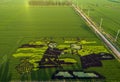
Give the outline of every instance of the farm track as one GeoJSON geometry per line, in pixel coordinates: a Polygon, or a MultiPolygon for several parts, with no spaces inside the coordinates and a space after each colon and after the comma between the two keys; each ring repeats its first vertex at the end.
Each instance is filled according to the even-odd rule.
{"type": "Polygon", "coordinates": [[[86,16],[85,17],[84,13],[73,4],[72,3],[73,10],[74,8],[76,12],[77,11],[81,16],[89,25],[90,26],[91,26],[93,30],[94,30],[96,34],[100,36],[100,37],[108,47],[109,48],[110,48],[113,53],[119,58],[120,58],[120,53],[112,43],[96,28],[98,28],[93,21],[86,16]]]}

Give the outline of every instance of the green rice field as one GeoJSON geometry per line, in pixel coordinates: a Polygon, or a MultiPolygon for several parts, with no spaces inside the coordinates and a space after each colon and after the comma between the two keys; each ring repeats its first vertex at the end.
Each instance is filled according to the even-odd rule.
{"type": "MultiPolygon", "coordinates": [[[[33,63],[33,62],[42,58],[43,56],[43,52],[46,48],[45,46],[45,49],[33,48],[20,48],[21,45],[26,44],[34,44],[35,41],[45,41],[46,38],[48,41],[53,40],[57,42],[58,44],[58,48],[70,47],[68,45],[69,41],[76,42],[78,38],[81,40],[80,45],[83,45],[83,49],[78,51],[78,53],[82,55],[67,54],[69,56],[61,54],[60,58],[61,60],[70,61],[75,64],[65,66],[64,65],[63,70],[82,70],[81,63],[79,56],[81,56],[88,55],[88,51],[92,51],[96,53],[102,52],[103,51],[108,53],[112,53],[107,47],[101,40],[100,38],[96,36],[82,18],[75,12],[71,6],[31,6],[28,4],[28,0],[2,0],[4,1],[0,1],[0,82],[9,82],[26,81],[30,82],[33,81],[61,81],[65,80],[69,82],[78,81],[86,81],[97,81],[93,79],[92,80],[86,79],[83,80],[79,79],[64,79],[60,80],[56,79],[51,79],[51,78],[53,74],[56,70],[61,70],[61,68],[53,68],[37,69],[33,69],[32,72],[23,75],[17,72],[16,67],[16,66],[20,64],[20,58],[23,57],[31,57],[35,56],[37,59],[34,58],[28,61],[33,63]],[[68,41],[68,42],[68,43],[64,43],[64,41],[68,41]]],[[[97,80],[101,82],[107,81],[108,82],[119,82],[120,80],[119,76],[120,74],[120,62],[116,59],[112,60],[102,60],[103,67],[90,67],[86,69],[83,70],[85,71],[93,71],[97,72],[105,77],[105,79],[103,80],[97,80]]],[[[116,22],[112,22],[108,19],[111,19],[117,21],[119,20],[119,14],[118,16],[114,16],[113,14],[119,12],[116,8],[116,10],[112,10],[116,12],[114,12],[110,14],[106,13],[105,15],[104,22],[105,20],[107,21],[103,23],[103,28],[106,32],[111,33],[112,36],[115,36],[116,32],[119,28],[119,24],[116,22]],[[109,26],[113,27],[115,28],[109,28],[109,26]],[[112,17],[110,18],[106,19],[108,18],[106,17],[112,17]],[[110,21],[112,23],[107,23],[110,21]],[[114,25],[116,26],[111,26],[114,25]]],[[[91,5],[92,1],[94,2],[92,3],[98,3],[94,0],[93,0],[90,2],[86,2],[82,0],[81,1],[79,0],[79,5],[83,4],[83,9],[88,9],[88,5],[86,4],[90,4],[90,8],[94,9],[94,11],[90,11],[90,17],[95,20],[93,21],[99,22],[99,17],[104,16],[104,12],[100,11],[106,11],[108,9],[104,10],[102,6],[95,7],[91,5]],[[98,12],[103,13],[103,14],[99,14],[98,12]],[[100,10],[96,9],[99,8],[100,10]]],[[[106,0],[102,0],[102,1],[100,1],[101,5],[104,5],[103,1],[107,2],[117,6],[114,7],[120,7],[116,3],[110,2],[106,0]]],[[[34,68],[36,66],[35,62],[34,64],[34,68]]],[[[109,10],[108,10],[109,12],[113,12],[109,10]]],[[[85,13],[87,12],[86,10],[85,13]]]]}
{"type": "Polygon", "coordinates": [[[116,36],[118,31],[120,28],[120,18],[119,20],[120,14],[119,16],[120,12],[119,10],[120,8],[120,0],[98,0],[100,1],[96,0],[88,0],[90,1],[84,0],[77,0],[79,7],[83,9],[82,10],[86,13],[87,16],[89,12],[89,16],[99,27],[100,25],[101,17],[103,20],[102,26],[101,26],[104,32],[106,32],[108,38],[111,38],[109,39],[118,46],[120,47],[120,35],[118,35],[118,38],[116,42],[114,42],[116,36]]]}

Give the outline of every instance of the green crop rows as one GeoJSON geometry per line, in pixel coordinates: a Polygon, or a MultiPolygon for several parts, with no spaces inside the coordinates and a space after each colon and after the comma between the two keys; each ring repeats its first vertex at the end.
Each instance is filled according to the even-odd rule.
{"type": "MultiPolygon", "coordinates": [[[[3,82],[12,81],[24,81],[22,80],[35,81],[35,80],[42,81],[51,80],[52,73],[54,73],[56,69],[57,68],[45,69],[41,69],[36,72],[33,71],[31,74],[22,76],[15,70],[15,66],[19,64],[20,63],[18,58],[14,58],[20,56],[21,57],[26,56],[23,54],[18,52],[21,52],[26,53],[27,56],[33,56],[32,52],[34,52],[36,60],[38,60],[43,56],[38,56],[38,52],[43,53],[45,49],[41,50],[32,48],[27,49],[18,49],[21,45],[27,43],[31,41],[36,41],[37,39],[46,38],[52,39],[52,38],[60,44],[61,39],[66,39],[67,37],[67,41],[73,41],[77,39],[75,38],[79,38],[83,40],[84,41],[80,44],[88,44],[85,42],[92,43],[84,46],[82,48],[89,51],[84,53],[80,55],[87,55],[91,49],[94,53],[94,49],[92,46],[94,46],[99,50],[106,52],[110,52],[108,50],[101,41],[89,28],[85,23],[81,17],[77,15],[71,7],[67,6],[52,6],[46,7],[48,6],[42,7],[32,7],[27,4],[28,0],[3,0],[1,1],[0,2],[0,81],[5,81],[3,82]],[[20,53],[16,55],[15,54],[15,53],[20,53]]],[[[89,68],[86,70],[95,71],[105,76],[108,82],[113,81],[120,81],[119,75],[120,67],[120,63],[116,60],[110,60],[106,61],[102,61],[104,65],[103,66],[103,67],[96,68],[96,67],[93,68],[89,68]]],[[[106,18],[103,20],[108,22],[103,23],[104,30],[112,34],[110,35],[115,36],[116,32],[117,29],[118,31],[119,25],[116,21],[119,21],[119,15],[114,15],[107,13],[106,12],[105,17],[112,17],[108,19],[106,18]],[[115,20],[115,22],[112,22],[109,20],[115,20]],[[110,24],[111,28],[109,30],[109,26],[110,24]],[[110,21],[111,23],[107,23],[110,21]]],[[[94,20],[99,23],[100,17],[104,17],[103,13],[106,11],[107,12],[113,12],[107,9],[100,6],[96,8],[91,3],[90,9],[97,8],[93,10],[95,11],[90,11],[90,17],[94,20]],[[99,14],[100,11],[102,14],[99,14]]],[[[77,69],[77,70],[81,68],[80,64],[73,64],[75,65],[69,67],[65,66],[64,69],[68,69],[72,70],[77,69]]],[[[77,58],[79,57],[70,55],[70,58],[63,59],[66,61],[70,61],[75,62],[77,61],[73,59],[79,59],[77,58]]],[[[90,2],[88,3],[81,0],[82,2],[79,0],[79,4],[83,3],[84,7],[84,8],[88,8],[87,4],[90,4],[90,2]]],[[[105,2],[113,3],[113,5],[117,5],[118,6],[114,6],[120,8],[117,4],[106,0],[105,2]]],[[[112,11],[115,11],[113,14],[120,11],[117,8],[112,11]]],[[[59,45],[58,48],[66,47],[66,45],[59,45]]],[[[39,44],[39,42],[37,43],[32,43],[29,44],[39,44]]],[[[82,50],[78,52],[80,53],[84,52],[82,50]]],[[[34,60],[29,61],[34,63],[34,60]]],[[[94,0],[92,0],[96,3],[98,3],[94,0]]],[[[63,60],[62,56],[60,60],[63,60]]],[[[102,1],[101,4],[104,5],[102,1]]],[[[95,51],[97,53],[100,51],[95,51]]]]}
{"type": "MultiPolygon", "coordinates": [[[[120,47],[120,36],[119,34],[118,38],[116,42],[113,41],[115,41],[115,38],[119,29],[120,29],[120,21],[119,23],[120,19],[119,20],[120,16],[119,14],[120,14],[119,8],[120,10],[120,0],[98,0],[100,1],[96,0],[88,0],[90,1],[84,0],[77,0],[78,3],[80,8],[86,13],[87,16],[89,13],[89,17],[99,26],[100,26],[101,17],[103,19],[102,28],[103,31],[106,32],[107,36],[112,41],[117,45],[120,47]]],[[[100,30],[100,27],[99,28],[100,30]]]]}

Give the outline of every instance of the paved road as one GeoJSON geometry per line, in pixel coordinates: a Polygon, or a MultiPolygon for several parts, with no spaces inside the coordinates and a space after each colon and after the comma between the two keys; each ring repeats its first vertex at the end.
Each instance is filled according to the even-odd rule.
{"type": "Polygon", "coordinates": [[[101,37],[101,38],[109,48],[109,50],[110,48],[112,52],[119,58],[120,58],[120,53],[111,43],[100,31],[96,28],[96,26],[93,21],[92,21],[82,13],[82,11],[77,8],[73,3],[72,6],[84,19],[92,28],[95,32],[95,33],[101,37]]]}

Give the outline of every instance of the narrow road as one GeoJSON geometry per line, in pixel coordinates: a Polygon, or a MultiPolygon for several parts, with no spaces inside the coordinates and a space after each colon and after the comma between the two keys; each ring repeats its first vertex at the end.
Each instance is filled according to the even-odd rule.
{"type": "Polygon", "coordinates": [[[75,10],[76,11],[83,17],[86,22],[90,25],[97,35],[99,35],[104,42],[109,48],[110,50],[111,48],[111,50],[120,60],[120,53],[112,44],[102,33],[98,30],[94,22],[84,15],[81,10],[79,10],[73,3],[72,6],[75,10]]]}

